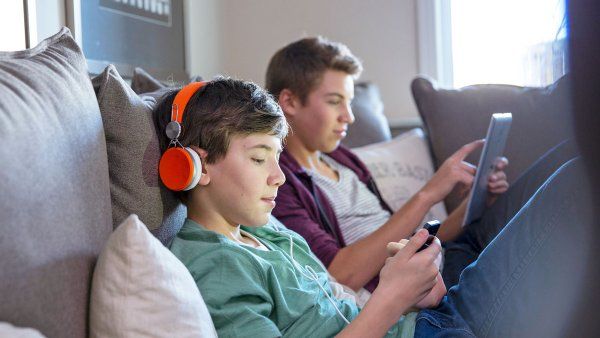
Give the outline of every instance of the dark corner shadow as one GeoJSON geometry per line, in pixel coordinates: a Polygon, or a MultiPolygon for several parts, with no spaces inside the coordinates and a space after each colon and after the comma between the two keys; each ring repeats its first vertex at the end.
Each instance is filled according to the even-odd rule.
{"type": "Polygon", "coordinates": [[[600,331],[600,322],[597,317],[597,310],[600,303],[600,252],[598,242],[600,235],[600,225],[597,221],[600,217],[600,198],[600,131],[600,94],[598,90],[600,86],[600,23],[600,3],[596,0],[567,0],[568,33],[569,37],[570,68],[573,80],[571,89],[576,136],[592,187],[589,198],[592,202],[593,208],[592,218],[587,225],[589,229],[589,235],[593,238],[595,243],[589,250],[586,264],[588,268],[585,274],[586,283],[579,293],[580,297],[576,301],[575,310],[571,318],[564,318],[569,322],[564,333],[570,337],[584,337],[597,336],[600,331]]]}

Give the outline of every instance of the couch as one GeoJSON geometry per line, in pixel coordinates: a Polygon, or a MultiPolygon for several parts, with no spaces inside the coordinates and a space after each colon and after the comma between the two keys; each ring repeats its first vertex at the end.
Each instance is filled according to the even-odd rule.
{"type": "MultiPolygon", "coordinates": [[[[497,112],[512,112],[513,120],[504,155],[509,159],[510,164],[506,171],[509,183],[513,183],[529,166],[545,152],[563,140],[574,137],[573,124],[570,94],[570,79],[568,74],[548,87],[538,88],[496,84],[473,85],[457,89],[446,89],[438,87],[434,80],[421,76],[415,78],[411,83],[411,91],[422,122],[435,170],[452,154],[463,145],[485,136],[491,115],[497,112]]],[[[348,136],[341,142],[351,148],[361,147],[378,142],[387,142],[392,139],[389,125],[383,112],[384,108],[377,86],[372,83],[365,82],[356,84],[352,109],[357,121],[349,127],[348,136]]],[[[463,196],[454,190],[444,202],[449,213],[457,207],[463,196]]],[[[480,154],[479,150],[471,154],[466,160],[476,165],[480,154]]]]}
{"type": "MultiPolygon", "coordinates": [[[[59,32],[30,50],[0,53],[0,163],[0,217],[2,224],[0,239],[0,321],[23,327],[32,327],[48,337],[84,337],[90,333],[90,298],[94,268],[98,258],[114,230],[129,214],[137,214],[143,223],[162,244],[167,245],[185,216],[185,208],[160,185],[156,173],[156,165],[160,155],[151,116],[152,108],[165,85],[159,82],[140,83],[144,75],[133,82],[138,91],[153,91],[147,95],[140,95],[126,85],[113,67],[109,67],[101,74],[90,81],[84,56],[66,27],[59,32]]],[[[456,91],[438,91],[428,80],[418,79],[413,85],[413,93],[430,139],[434,163],[438,165],[455,146],[482,136],[489,113],[499,110],[510,110],[516,113],[515,131],[526,135],[528,130],[519,130],[519,119],[531,112],[527,117],[536,127],[552,114],[536,117],[533,111],[539,102],[526,98],[513,104],[512,99],[524,91],[529,93],[537,89],[497,87],[473,88],[456,91]],[[481,109],[470,116],[458,115],[473,110],[474,105],[481,109]],[[519,105],[526,105],[529,110],[518,112],[519,105]]],[[[533,96],[542,100],[544,95],[556,92],[556,88],[548,88],[533,96]]],[[[139,225],[136,217],[128,220],[139,225]]],[[[536,152],[525,162],[534,160],[536,152]]]]}
{"type": "MultiPolygon", "coordinates": [[[[457,89],[447,89],[439,88],[434,81],[425,77],[416,77],[410,85],[416,105],[420,114],[430,147],[434,164],[436,168],[461,146],[471,141],[485,137],[491,114],[498,112],[512,112],[513,119],[505,150],[505,155],[510,163],[506,171],[509,183],[515,182],[521,174],[543,154],[558,143],[574,136],[569,75],[566,75],[550,86],[539,88],[492,84],[473,85],[457,89]]],[[[455,190],[445,200],[448,212],[457,207],[462,197],[455,190]]],[[[481,151],[476,151],[465,159],[476,165],[481,151]]]]}
{"type": "Polygon", "coordinates": [[[112,66],[90,81],[85,58],[66,27],[30,50],[0,53],[0,133],[4,146],[0,152],[0,177],[2,233],[0,240],[0,291],[0,322],[7,322],[20,327],[33,327],[48,337],[83,337],[89,334],[90,298],[94,267],[113,230],[130,214],[139,214],[144,223],[165,244],[175,234],[185,215],[185,207],[158,183],[156,168],[160,154],[151,116],[153,97],[140,98],[118,75],[112,66]]]}

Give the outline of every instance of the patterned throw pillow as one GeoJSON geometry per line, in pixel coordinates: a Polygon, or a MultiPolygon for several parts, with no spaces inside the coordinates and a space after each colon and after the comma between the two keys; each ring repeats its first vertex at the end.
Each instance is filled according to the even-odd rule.
{"type": "MultiPolygon", "coordinates": [[[[384,199],[393,210],[399,210],[415,193],[419,191],[432,176],[434,171],[427,141],[421,129],[417,128],[400,135],[389,141],[377,143],[362,147],[352,149],[366,165],[370,171],[384,199]]],[[[447,216],[445,206],[440,202],[432,207],[423,221],[436,220],[443,221],[447,216]]]]}

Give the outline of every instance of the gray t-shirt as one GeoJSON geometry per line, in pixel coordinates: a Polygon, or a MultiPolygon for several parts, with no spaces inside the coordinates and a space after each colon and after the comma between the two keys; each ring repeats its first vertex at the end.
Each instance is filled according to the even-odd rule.
{"type": "Polygon", "coordinates": [[[312,175],[314,181],[317,185],[325,194],[329,200],[332,206],[339,223],[342,235],[347,245],[352,244],[361,239],[367,236],[376,230],[390,218],[390,213],[382,208],[378,199],[358,177],[353,171],[337,162],[329,156],[323,155],[322,159],[334,170],[338,172],[339,178],[339,182],[324,176],[313,170],[308,170],[312,175]]]}

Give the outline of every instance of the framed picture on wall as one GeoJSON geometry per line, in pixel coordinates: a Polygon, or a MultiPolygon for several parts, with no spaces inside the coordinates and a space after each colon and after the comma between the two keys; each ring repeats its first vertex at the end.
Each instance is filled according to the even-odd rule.
{"type": "Polygon", "coordinates": [[[183,4],[184,0],[67,0],[67,17],[69,25],[76,39],[82,48],[88,62],[90,73],[99,73],[109,64],[114,64],[123,77],[131,77],[135,67],[140,67],[159,79],[167,81],[183,81],[188,79],[185,67],[185,41],[183,4]]]}

